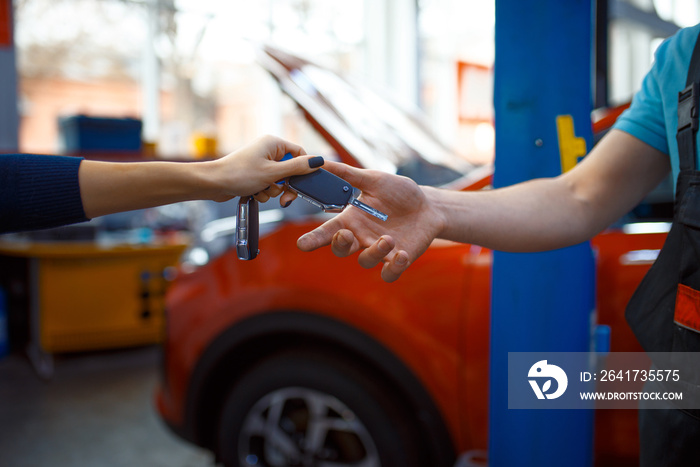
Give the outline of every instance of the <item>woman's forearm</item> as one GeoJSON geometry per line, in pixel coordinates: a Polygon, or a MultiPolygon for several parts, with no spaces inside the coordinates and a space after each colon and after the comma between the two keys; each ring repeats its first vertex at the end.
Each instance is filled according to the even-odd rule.
{"type": "Polygon", "coordinates": [[[79,170],[80,191],[86,216],[90,218],[112,213],[145,208],[189,200],[202,200],[225,201],[237,196],[254,196],[261,202],[282,194],[281,203],[290,202],[295,196],[274,182],[292,175],[299,175],[311,172],[323,164],[323,157],[306,155],[300,146],[272,136],[265,136],[224,157],[212,161],[190,162],[167,162],[163,161],[124,163],[115,163],[92,161],[83,161],[79,170]],[[286,154],[293,154],[293,159],[282,160],[286,154]]]}
{"type": "Polygon", "coordinates": [[[79,171],[80,189],[86,216],[90,218],[112,213],[146,208],[195,199],[212,199],[214,191],[210,167],[205,163],[155,162],[115,163],[85,160],[81,164],[79,171]]]}

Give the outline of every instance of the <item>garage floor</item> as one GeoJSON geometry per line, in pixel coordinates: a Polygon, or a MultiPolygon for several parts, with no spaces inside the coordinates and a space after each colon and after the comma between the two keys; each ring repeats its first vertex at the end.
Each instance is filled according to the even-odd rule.
{"type": "Polygon", "coordinates": [[[166,428],[156,415],[153,403],[153,393],[158,377],[158,350],[155,346],[136,349],[65,356],[55,359],[55,375],[49,382],[38,379],[25,357],[13,355],[0,360],[0,466],[19,467],[65,467],[69,466],[114,467],[152,466],[175,467],[205,467],[214,465],[213,458],[208,452],[200,450],[180,440],[166,428]]]}

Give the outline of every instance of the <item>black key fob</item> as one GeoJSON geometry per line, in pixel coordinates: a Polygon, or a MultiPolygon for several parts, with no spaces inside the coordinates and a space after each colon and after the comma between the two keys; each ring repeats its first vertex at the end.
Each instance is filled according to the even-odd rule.
{"type": "Polygon", "coordinates": [[[319,169],[311,173],[289,177],[286,184],[303,199],[327,212],[341,212],[350,202],[354,192],[354,188],[347,182],[343,179],[323,169],[319,169]]]}
{"type": "Polygon", "coordinates": [[[251,260],[256,258],[259,252],[258,246],[259,234],[259,207],[258,202],[251,196],[246,197],[241,197],[238,204],[236,234],[236,246],[238,258],[242,260],[251,260]]]}

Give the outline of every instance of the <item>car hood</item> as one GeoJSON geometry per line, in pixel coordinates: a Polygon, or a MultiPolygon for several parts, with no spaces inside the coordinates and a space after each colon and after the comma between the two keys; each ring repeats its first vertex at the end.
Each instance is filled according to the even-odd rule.
{"type": "Polygon", "coordinates": [[[417,113],[404,109],[361,84],[340,76],[336,73],[311,61],[268,45],[260,45],[257,49],[258,62],[278,83],[282,91],[293,99],[310,123],[336,151],[340,160],[350,165],[408,176],[420,184],[456,189],[476,189],[489,184],[493,171],[493,165],[474,165],[448,148],[431,132],[417,113]]]}

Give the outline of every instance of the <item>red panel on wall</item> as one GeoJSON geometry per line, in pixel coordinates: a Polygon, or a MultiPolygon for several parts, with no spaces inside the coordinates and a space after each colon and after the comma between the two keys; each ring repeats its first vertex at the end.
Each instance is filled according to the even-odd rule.
{"type": "Polygon", "coordinates": [[[0,0],[0,47],[8,46],[12,45],[12,15],[11,17],[12,0],[0,0]]]}

